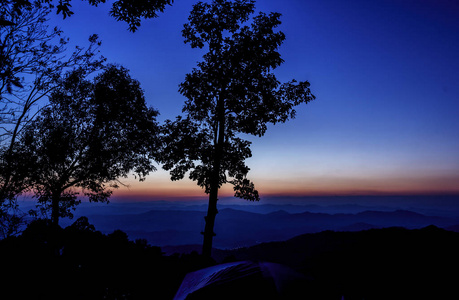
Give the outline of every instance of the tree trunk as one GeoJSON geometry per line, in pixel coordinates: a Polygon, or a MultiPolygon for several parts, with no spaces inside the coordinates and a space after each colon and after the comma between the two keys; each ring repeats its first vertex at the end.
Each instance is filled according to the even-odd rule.
{"type": "Polygon", "coordinates": [[[215,218],[218,212],[217,208],[218,194],[218,184],[216,189],[211,186],[211,191],[209,195],[209,201],[207,215],[205,218],[205,229],[203,233],[202,233],[204,237],[203,242],[202,255],[209,258],[211,257],[212,251],[213,238],[215,235],[214,230],[215,218]]]}
{"type": "Polygon", "coordinates": [[[52,195],[52,203],[51,210],[52,208],[51,217],[52,224],[55,228],[56,227],[58,226],[59,218],[59,209],[60,193],[58,192],[53,192],[52,195]]]}
{"type": "Polygon", "coordinates": [[[220,185],[219,178],[221,166],[221,161],[223,154],[223,147],[225,131],[225,125],[224,104],[222,100],[218,100],[218,129],[216,133],[217,135],[215,139],[214,150],[214,159],[212,167],[212,172],[210,180],[210,186],[208,210],[207,215],[205,218],[205,229],[203,233],[204,238],[203,242],[202,255],[208,258],[211,258],[213,238],[215,235],[214,230],[215,218],[218,212],[217,207],[219,185],[220,185]]]}

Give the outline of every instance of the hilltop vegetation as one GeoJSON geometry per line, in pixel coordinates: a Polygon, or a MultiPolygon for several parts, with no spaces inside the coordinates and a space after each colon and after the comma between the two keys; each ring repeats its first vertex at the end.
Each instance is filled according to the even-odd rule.
{"type": "MultiPolygon", "coordinates": [[[[257,260],[281,263],[290,266],[308,277],[303,290],[305,299],[340,299],[343,295],[348,299],[411,299],[429,295],[436,299],[442,295],[452,295],[458,278],[456,271],[459,266],[457,255],[459,251],[459,234],[431,226],[421,229],[410,230],[396,227],[355,232],[340,232],[326,231],[318,233],[301,235],[287,241],[267,243],[247,248],[215,252],[215,263],[239,260],[257,260]]],[[[118,230],[108,234],[99,233],[85,218],[81,218],[65,229],[55,229],[46,221],[33,222],[19,237],[11,237],[0,241],[0,254],[3,259],[2,272],[7,275],[3,283],[9,288],[2,290],[1,298],[8,299],[171,299],[186,273],[208,266],[211,262],[207,261],[195,252],[188,254],[164,255],[159,247],[148,245],[145,240],[131,241],[125,233],[118,230]]]]}
{"type": "Polygon", "coordinates": [[[32,222],[21,236],[0,240],[0,254],[2,258],[2,273],[7,275],[2,283],[5,287],[0,294],[0,299],[145,299],[150,298],[171,299],[184,275],[190,271],[205,266],[197,255],[171,256],[163,256],[160,248],[148,245],[145,240],[130,241],[124,232],[117,230],[107,236],[101,233],[88,223],[86,218],[81,218],[65,229],[55,227],[48,221],[43,220],[32,222]]]}

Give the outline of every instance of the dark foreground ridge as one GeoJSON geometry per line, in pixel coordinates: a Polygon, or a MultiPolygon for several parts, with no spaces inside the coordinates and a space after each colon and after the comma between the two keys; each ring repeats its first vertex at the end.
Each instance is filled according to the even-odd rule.
{"type": "MultiPolygon", "coordinates": [[[[266,261],[285,265],[304,275],[307,279],[300,290],[302,299],[384,299],[439,299],[447,295],[458,295],[456,288],[459,277],[457,271],[459,267],[459,234],[432,226],[411,230],[396,227],[355,232],[339,232],[327,231],[299,236],[283,242],[266,243],[251,247],[225,251],[215,251],[215,262],[206,261],[196,253],[165,255],[160,248],[148,245],[145,240],[130,241],[125,233],[119,230],[106,235],[99,232],[83,218],[79,218],[73,225],[64,229],[52,227],[47,221],[32,222],[21,236],[0,240],[0,254],[2,258],[2,272],[5,278],[2,282],[1,299],[172,299],[186,274],[213,264],[235,261],[266,261]]],[[[240,299],[246,299],[241,291],[240,299]]]]}

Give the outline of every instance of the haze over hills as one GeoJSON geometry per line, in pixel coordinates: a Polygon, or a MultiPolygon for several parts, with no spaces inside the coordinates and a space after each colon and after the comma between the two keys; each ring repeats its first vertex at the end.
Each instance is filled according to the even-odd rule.
{"type": "MultiPolygon", "coordinates": [[[[218,209],[230,208],[259,213],[267,213],[280,210],[284,210],[290,213],[312,212],[331,213],[356,213],[368,210],[384,211],[403,210],[408,210],[428,215],[441,216],[459,217],[459,195],[416,195],[412,196],[276,196],[264,197],[258,202],[251,202],[231,197],[219,198],[218,209]]],[[[79,215],[140,213],[152,210],[184,210],[207,211],[207,205],[206,197],[191,200],[187,197],[168,199],[157,198],[138,200],[127,197],[113,197],[110,204],[88,203],[82,203],[75,212],[79,215]]],[[[29,202],[28,206],[34,206],[29,202]]]]}
{"type": "MultiPolygon", "coordinates": [[[[459,223],[459,214],[455,214],[457,207],[450,203],[456,203],[457,197],[425,198],[416,201],[411,198],[374,198],[370,201],[357,197],[354,202],[340,202],[335,198],[327,198],[324,206],[311,201],[298,204],[276,202],[251,204],[242,202],[221,201],[215,227],[216,236],[214,240],[214,247],[222,249],[230,249],[255,245],[264,242],[287,240],[301,234],[321,232],[325,230],[342,231],[355,231],[396,226],[412,229],[433,225],[443,228],[456,228],[459,223]]],[[[161,202],[127,203],[113,203],[106,205],[83,204],[76,212],[76,217],[83,215],[87,216],[96,229],[104,233],[110,233],[117,229],[125,231],[131,239],[145,238],[152,245],[164,247],[203,243],[200,232],[204,227],[204,218],[207,207],[205,203],[184,203],[163,201],[161,202]]],[[[73,222],[73,220],[62,220],[61,224],[65,226],[73,222]]]]}

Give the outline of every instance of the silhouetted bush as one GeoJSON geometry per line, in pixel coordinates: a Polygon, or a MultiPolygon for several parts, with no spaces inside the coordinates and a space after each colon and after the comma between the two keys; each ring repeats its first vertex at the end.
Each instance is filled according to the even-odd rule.
{"type": "Polygon", "coordinates": [[[183,256],[164,256],[160,248],[148,245],[145,240],[130,241],[125,233],[119,230],[107,235],[101,233],[88,223],[87,218],[80,218],[72,225],[64,229],[53,225],[48,220],[40,220],[32,222],[21,236],[8,238],[0,241],[0,254],[3,260],[2,272],[7,278],[1,283],[5,287],[0,294],[0,299],[164,299],[171,299],[185,274],[203,267],[200,256],[196,254],[183,256]]]}

